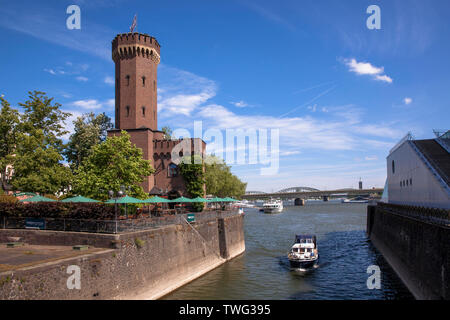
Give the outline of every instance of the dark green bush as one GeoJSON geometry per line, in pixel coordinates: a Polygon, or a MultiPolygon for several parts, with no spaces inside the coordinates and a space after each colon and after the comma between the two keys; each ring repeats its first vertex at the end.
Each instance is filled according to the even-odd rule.
{"type": "Polygon", "coordinates": [[[26,204],[22,203],[0,203],[0,216],[13,217],[51,218],[83,219],[92,219],[105,220],[114,218],[114,206],[102,204],[84,203],[62,203],[58,202],[38,203],[30,203],[26,204]]]}

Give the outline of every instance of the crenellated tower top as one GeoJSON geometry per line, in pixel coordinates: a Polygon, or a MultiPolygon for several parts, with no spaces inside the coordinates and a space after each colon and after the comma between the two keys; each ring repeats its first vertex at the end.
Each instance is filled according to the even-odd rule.
{"type": "Polygon", "coordinates": [[[136,56],[140,56],[149,58],[159,64],[160,60],[160,45],[156,39],[152,37],[147,34],[135,33],[122,33],[124,34],[119,34],[113,39],[112,44],[112,59],[116,62],[118,59],[136,56]]]}

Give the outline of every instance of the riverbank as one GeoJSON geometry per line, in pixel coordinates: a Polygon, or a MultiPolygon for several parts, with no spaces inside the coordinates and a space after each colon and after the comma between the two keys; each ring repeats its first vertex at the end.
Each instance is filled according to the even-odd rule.
{"type": "MultiPolygon", "coordinates": [[[[31,263],[25,266],[18,264],[16,268],[0,269],[0,299],[157,299],[214,269],[244,252],[245,246],[243,223],[244,217],[238,214],[187,224],[171,225],[153,229],[126,233],[105,235],[58,231],[16,230],[0,230],[0,242],[4,245],[6,237],[21,236],[24,243],[31,242],[39,247],[39,239],[57,239],[67,246],[89,244],[91,250],[97,249],[101,250],[71,257],[64,256],[54,260],[48,257],[41,259],[37,258],[31,263]],[[68,271],[69,266],[79,266],[81,285],[81,289],[68,289],[67,283],[71,275],[68,271]]],[[[39,250],[30,251],[36,258],[40,254],[39,250]]],[[[0,266],[9,265],[7,261],[3,261],[0,266]]],[[[19,248],[7,248],[14,251],[19,248]]]]}

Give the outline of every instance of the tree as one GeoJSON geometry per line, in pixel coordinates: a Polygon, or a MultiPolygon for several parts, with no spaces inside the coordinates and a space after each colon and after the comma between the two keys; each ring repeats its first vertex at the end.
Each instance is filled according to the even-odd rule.
{"type": "Polygon", "coordinates": [[[19,190],[27,192],[37,192],[41,194],[54,194],[58,192],[63,192],[69,189],[72,179],[72,175],[70,169],[64,166],[61,162],[63,158],[55,146],[49,145],[47,138],[42,130],[35,130],[33,135],[27,134],[21,134],[18,140],[15,157],[13,162],[14,172],[11,182],[15,190],[19,190]]]}
{"type": "MultiPolygon", "coordinates": [[[[196,161],[201,163],[196,163],[194,160],[195,155],[191,155],[193,156],[183,158],[179,166],[180,172],[184,180],[186,187],[186,189],[192,198],[200,197],[204,197],[204,187],[205,183],[203,165],[201,161],[196,161]]],[[[197,203],[193,203],[192,205],[196,211],[201,211],[203,208],[203,204],[197,203]]]]}
{"type": "Polygon", "coordinates": [[[74,122],[74,132],[70,137],[67,147],[64,153],[73,170],[77,169],[85,158],[90,154],[92,147],[106,140],[107,134],[107,130],[113,128],[113,125],[110,118],[103,113],[96,116],[95,114],[91,112],[78,117],[74,122]]]}
{"type": "Polygon", "coordinates": [[[15,153],[11,163],[14,168],[14,174],[10,182],[16,190],[44,193],[52,194],[63,191],[68,189],[70,185],[72,176],[69,168],[65,167],[61,162],[63,159],[61,153],[64,147],[61,137],[68,132],[64,128],[64,122],[70,114],[60,110],[61,105],[57,103],[53,103],[53,99],[46,96],[44,92],[36,91],[29,93],[29,100],[18,105],[23,106],[24,112],[20,119],[18,126],[19,132],[16,143],[15,153]]]}
{"type": "Polygon", "coordinates": [[[160,130],[163,131],[164,135],[164,139],[169,140],[172,138],[172,134],[173,132],[171,128],[167,126],[165,126],[160,130]]]}
{"type": "Polygon", "coordinates": [[[41,130],[43,132],[46,142],[50,145],[54,146],[59,152],[63,152],[64,145],[61,139],[62,136],[69,132],[65,129],[65,121],[71,114],[60,110],[61,104],[57,103],[52,104],[53,102],[53,98],[46,97],[45,92],[34,91],[29,93],[29,100],[24,103],[19,103],[20,106],[24,108],[24,113],[21,120],[22,131],[28,134],[33,135],[37,130],[41,130]]]}
{"type": "Polygon", "coordinates": [[[6,190],[7,182],[12,167],[10,166],[13,160],[14,152],[17,143],[17,139],[19,132],[18,128],[19,126],[19,114],[17,110],[11,108],[9,103],[1,95],[0,99],[2,107],[0,114],[0,163],[1,185],[1,190],[6,190]]]}
{"type": "Polygon", "coordinates": [[[220,197],[229,197],[240,198],[244,195],[246,188],[247,184],[242,182],[239,178],[231,173],[231,167],[227,165],[224,161],[214,156],[209,156],[209,159],[206,160],[205,172],[205,176],[206,190],[207,194],[211,194],[220,197]]]}
{"type": "Polygon", "coordinates": [[[120,136],[109,137],[103,142],[94,146],[91,152],[87,157],[75,171],[76,175],[74,181],[74,192],[81,195],[101,200],[107,199],[109,190],[117,192],[123,186],[128,190],[127,195],[144,199],[147,195],[139,184],[143,182],[144,178],[152,174],[154,171],[149,160],[142,159],[142,150],[131,143],[129,134],[125,131],[122,131],[120,136]]]}

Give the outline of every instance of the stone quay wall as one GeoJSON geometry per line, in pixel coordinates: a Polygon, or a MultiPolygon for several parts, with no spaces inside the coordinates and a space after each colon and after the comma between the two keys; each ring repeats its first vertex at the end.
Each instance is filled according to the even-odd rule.
{"type": "Polygon", "coordinates": [[[439,210],[384,204],[369,205],[367,210],[367,233],[371,241],[395,271],[416,299],[425,300],[450,300],[450,219],[445,223],[444,215],[450,217],[449,213],[439,210]]]}
{"type": "Polygon", "coordinates": [[[0,299],[157,299],[206,273],[245,251],[243,215],[231,215],[210,220],[167,226],[146,230],[117,234],[100,234],[54,231],[24,230],[0,230],[0,242],[5,244],[7,237],[16,236],[22,237],[24,242],[32,244],[73,245],[88,244],[97,248],[105,248],[99,252],[54,261],[44,262],[33,266],[0,273],[0,299]],[[80,268],[81,289],[68,289],[67,282],[70,275],[67,268],[73,264],[80,268]]]}

